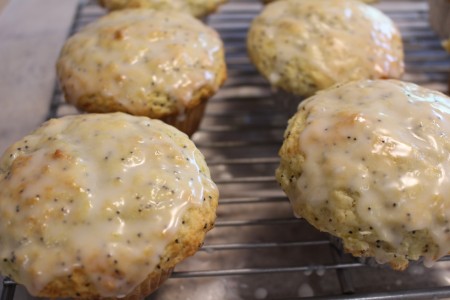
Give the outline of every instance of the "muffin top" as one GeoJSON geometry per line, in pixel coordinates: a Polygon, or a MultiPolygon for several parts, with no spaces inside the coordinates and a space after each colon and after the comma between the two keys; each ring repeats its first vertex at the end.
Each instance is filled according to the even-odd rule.
{"type": "Polygon", "coordinates": [[[218,196],[217,188],[211,180],[203,156],[185,134],[157,120],[117,113],[72,116],[50,120],[30,135],[8,148],[0,162],[0,272],[25,285],[31,293],[36,294],[55,278],[69,276],[80,270],[89,277],[88,283],[94,285],[100,297],[117,297],[124,296],[145,279],[148,274],[154,270],[167,244],[174,240],[185,212],[190,209],[200,207],[206,198],[218,196]]]}
{"type": "MultiPolygon", "coordinates": [[[[371,3],[379,1],[377,0],[357,0],[360,1],[367,3],[371,3]]],[[[277,1],[280,1],[278,0],[261,0],[262,2],[266,4],[269,3],[277,1]]]]}
{"type": "Polygon", "coordinates": [[[277,176],[293,205],[295,213],[306,218],[318,228],[343,238],[345,247],[357,256],[366,253],[374,256],[381,262],[394,262],[394,267],[404,268],[406,259],[423,255],[428,263],[449,253],[450,247],[450,129],[450,97],[412,84],[393,80],[371,81],[366,80],[337,86],[318,93],[300,104],[298,112],[290,121],[285,135],[286,139],[280,152],[282,160],[277,176]]]}
{"type": "Polygon", "coordinates": [[[128,8],[149,8],[157,10],[172,11],[179,11],[186,12],[196,17],[203,17],[213,12],[217,9],[219,5],[223,4],[227,0],[98,0],[100,5],[110,10],[114,10],[128,8]]]}
{"type": "Polygon", "coordinates": [[[214,94],[225,79],[226,74],[222,42],[215,31],[189,15],[176,12],[161,12],[150,10],[131,9],[113,12],[99,19],[68,39],[61,52],[57,65],[57,70],[67,101],[78,106],[87,111],[94,112],[120,111],[157,118],[178,112],[182,114],[185,108],[197,105],[199,101],[214,94]]]}
{"type": "Polygon", "coordinates": [[[393,22],[379,10],[356,0],[282,0],[267,5],[259,16],[255,18],[250,28],[247,41],[247,46],[251,60],[272,85],[301,96],[309,96],[318,90],[326,88],[336,83],[360,79],[397,78],[401,76],[404,68],[403,57],[403,49],[400,34],[393,22]]]}

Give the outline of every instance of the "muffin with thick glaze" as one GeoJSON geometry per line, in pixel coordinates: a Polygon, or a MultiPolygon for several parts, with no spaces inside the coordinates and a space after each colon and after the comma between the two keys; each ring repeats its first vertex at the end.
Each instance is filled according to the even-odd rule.
{"type": "Polygon", "coordinates": [[[62,50],[57,63],[57,72],[66,101],[87,112],[113,112],[118,111],[160,119],[191,135],[196,131],[200,123],[208,99],[214,95],[226,78],[226,68],[222,41],[215,31],[189,15],[176,12],[161,12],[150,10],[131,9],[114,12],[99,19],[68,39],[62,50]]]}
{"type": "Polygon", "coordinates": [[[402,39],[399,32],[393,21],[379,10],[360,1],[352,0],[281,0],[267,5],[251,24],[247,39],[247,48],[251,61],[272,86],[299,97],[293,98],[295,107],[298,103],[299,98],[313,95],[317,91],[331,86],[337,83],[363,79],[400,78],[404,70],[402,39]]]}
{"type": "Polygon", "coordinates": [[[114,10],[132,8],[146,8],[167,11],[176,11],[185,12],[197,17],[204,17],[216,11],[220,5],[226,2],[228,0],[98,0],[99,4],[109,10],[114,10]]]}
{"type": "MultiPolygon", "coordinates": [[[[278,1],[280,0],[260,0],[265,4],[267,4],[273,2],[278,1]]],[[[377,0],[357,0],[360,1],[367,3],[373,3],[379,1],[377,0]]]]}
{"type": "Polygon", "coordinates": [[[407,267],[409,260],[416,260],[423,256],[427,265],[450,252],[450,98],[441,93],[429,90],[410,83],[393,80],[365,80],[335,86],[320,92],[301,103],[298,112],[290,120],[280,152],[281,162],[276,174],[277,179],[289,198],[296,216],[302,217],[318,229],[329,233],[342,239],[345,250],[359,257],[374,257],[379,263],[388,263],[395,269],[401,270],[407,267]]]}
{"type": "Polygon", "coordinates": [[[186,135],[161,121],[119,113],[70,116],[51,120],[7,149],[0,162],[0,273],[26,286],[30,293],[38,297],[95,299],[104,298],[140,299],[152,292],[168,277],[173,267],[183,259],[195,253],[202,244],[206,232],[213,227],[218,197],[218,191],[211,178],[203,156],[186,135]]]}

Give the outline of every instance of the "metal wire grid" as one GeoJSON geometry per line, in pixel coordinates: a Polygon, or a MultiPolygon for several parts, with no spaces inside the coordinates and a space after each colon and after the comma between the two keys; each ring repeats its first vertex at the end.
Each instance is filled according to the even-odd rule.
{"type": "MultiPolygon", "coordinates": [[[[189,263],[181,265],[166,284],[169,291],[171,280],[186,284],[199,278],[237,277],[237,281],[258,281],[266,284],[267,280],[254,279],[266,274],[274,280],[287,274],[297,274],[309,276],[312,272],[325,273],[332,277],[338,288],[334,290],[325,289],[316,293],[315,299],[425,299],[450,297],[450,284],[416,284],[418,274],[411,273],[401,274],[386,269],[369,267],[367,263],[357,261],[342,253],[334,241],[310,228],[306,222],[293,218],[287,200],[276,184],[273,172],[279,161],[277,155],[288,116],[271,98],[272,93],[266,81],[259,76],[246,57],[245,42],[246,31],[252,19],[259,11],[260,5],[257,0],[235,0],[224,6],[220,13],[211,17],[207,22],[219,31],[226,47],[229,78],[225,86],[210,102],[200,130],[193,136],[193,140],[205,155],[213,177],[222,193],[216,227],[209,235],[204,247],[189,263]],[[272,257],[271,250],[278,253],[282,249],[302,253],[319,253],[309,262],[289,263],[291,254],[287,254],[287,263],[262,264],[255,267],[233,262],[240,259],[248,259],[252,256],[260,256],[258,263],[272,257]],[[357,283],[358,276],[364,277],[364,273],[373,273],[374,280],[382,281],[377,276],[410,280],[415,283],[389,291],[384,287],[372,289],[357,283]],[[295,231],[295,238],[277,239],[277,231],[295,231]],[[205,269],[199,267],[198,256],[211,260],[205,269]],[[262,233],[273,233],[275,237],[254,239],[262,233]],[[243,251],[251,252],[250,256],[235,255],[243,251]],[[218,254],[218,263],[213,261],[211,253],[218,254]],[[249,233],[240,236],[240,231],[249,233]]],[[[380,8],[394,19],[402,32],[405,45],[407,73],[404,79],[443,91],[450,67],[450,59],[440,46],[437,38],[428,25],[426,4],[422,1],[393,0],[381,2],[380,8]]],[[[81,1],[70,35],[104,13],[93,3],[81,1]]],[[[64,102],[60,89],[56,85],[49,109],[48,119],[77,112],[64,102]]],[[[268,296],[276,299],[296,299],[302,296],[291,283],[287,285],[295,290],[287,293],[271,291],[268,283],[268,296]]],[[[6,278],[0,300],[13,300],[15,283],[6,278]]],[[[446,264],[450,259],[446,257],[436,264],[440,271],[449,269],[446,264]]],[[[162,299],[171,293],[158,292],[151,299],[162,299]]],[[[251,293],[243,293],[243,298],[258,297],[251,293]]],[[[369,287],[374,282],[365,282],[369,287]]]]}

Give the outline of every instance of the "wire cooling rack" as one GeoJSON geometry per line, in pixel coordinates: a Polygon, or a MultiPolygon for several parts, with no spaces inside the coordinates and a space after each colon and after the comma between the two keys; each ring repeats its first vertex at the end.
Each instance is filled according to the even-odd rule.
{"type": "MultiPolygon", "coordinates": [[[[274,102],[269,85],[255,70],[247,58],[245,46],[246,32],[251,21],[262,7],[258,0],[232,0],[206,21],[213,27],[217,29],[225,43],[229,76],[226,84],[210,102],[200,129],[192,138],[205,155],[213,177],[221,192],[221,196],[216,227],[209,234],[203,248],[194,256],[178,266],[172,276],[150,299],[362,299],[434,299],[450,297],[450,257],[445,257],[429,269],[413,262],[405,272],[396,272],[382,266],[374,266],[369,263],[356,260],[342,253],[338,244],[326,235],[310,227],[305,221],[293,218],[289,203],[275,181],[274,171],[279,161],[277,154],[289,116],[274,102]]],[[[438,38],[430,29],[428,23],[427,5],[424,1],[400,0],[385,0],[377,5],[398,24],[403,36],[406,56],[406,72],[404,79],[437,90],[446,91],[450,64],[450,58],[441,48],[438,38]]],[[[95,3],[81,2],[77,11],[71,34],[105,13],[95,3]]],[[[49,118],[78,113],[72,106],[65,104],[57,84],[47,113],[49,118]]],[[[15,293],[16,284],[6,278],[3,284],[1,300],[22,299],[29,296],[24,291],[15,293]]]]}

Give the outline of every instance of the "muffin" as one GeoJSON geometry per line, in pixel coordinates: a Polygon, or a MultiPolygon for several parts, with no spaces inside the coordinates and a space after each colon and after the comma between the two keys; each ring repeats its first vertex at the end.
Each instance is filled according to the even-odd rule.
{"type": "MultiPolygon", "coordinates": [[[[379,1],[377,0],[358,0],[366,3],[373,3],[379,1]]],[[[260,0],[265,4],[266,4],[277,1],[279,0],[260,0]]]]}
{"type": "Polygon", "coordinates": [[[283,144],[280,150],[281,163],[276,172],[276,178],[290,200],[295,215],[304,218],[318,229],[342,239],[345,250],[358,257],[373,257],[380,263],[389,263],[396,271],[406,268],[409,260],[417,260],[422,256],[427,266],[450,251],[450,138],[450,98],[441,93],[429,90],[410,83],[393,80],[362,80],[335,86],[320,92],[301,103],[298,112],[290,119],[283,144]]]}
{"type": "Polygon", "coordinates": [[[183,259],[195,253],[202,244],[206,232],[213,227],[218,196],[217,188],[212,181],[203,156],[185,134],[158,120],[118,113],[69,116],[49,121],[32,133],[8,148],[0,160],[0,273],[26,286],[30,293],[38,297],[95,299],[106,298],[140,299],[152,292],[168,277],[173,267],[183,259]]]}
{"type": "Polygon", "coordinates": [[[114,12],[101,18],[68,39],[61,52],[57,64],[57,72],[66,101],[74,105],[82,111],[100,113],[118,111],[160,119],[190,135],[196,131],[201,121],[207,100],[215,94],[226,78],[223,44],[216,32],[191,16],[177,12],[161,12],[150,10],[131,9],[114,12]]]}
{"type": "Polygon", "coordinates": [[[196,17],[204,17],[216,11],[218,7],[222,4],[226,2],[226,0],[98,0],[99,4],[109,10],[114,10],[130,8],[148,8],[157,10],[174,11],[179,11],[188,13],[196,17]]]}
{"type": "Polygon", "coordinates": [[[331,86],[336,83],[362,79],[399,78],[404,71],[403,48],[400,33],[391,19],[375,8],[355,0],[281,0],[267,5],[251,24],[247,39],[247,48],[250,59],[262,75],[269,81],[272,86],[298,96],[296,99],[312,95],[317,91],[331,86]]]}

